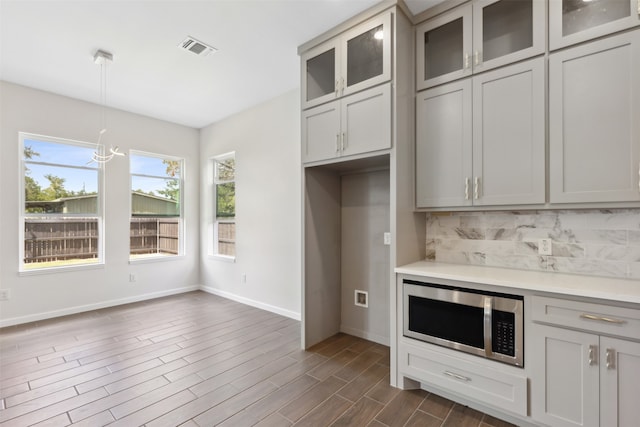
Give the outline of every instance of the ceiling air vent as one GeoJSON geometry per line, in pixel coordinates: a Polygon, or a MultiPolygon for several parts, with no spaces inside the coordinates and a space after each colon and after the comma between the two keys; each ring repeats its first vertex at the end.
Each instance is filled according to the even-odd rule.
{"type": "Polygon", "coordinates": [[[217,51],[217,49],[193,38],[189,36],[178,46],[181,48],[196,54],[200,56],[208,56],[209,54],[217,51]]]}

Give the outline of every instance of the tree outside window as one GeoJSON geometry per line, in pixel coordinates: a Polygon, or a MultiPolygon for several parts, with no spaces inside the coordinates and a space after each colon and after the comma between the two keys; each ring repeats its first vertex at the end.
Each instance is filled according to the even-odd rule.
{"type": "Polygon", "coordinates": [[[215,209],[214,254],[229,257],[235,257],[236,253],[235,248],[236,233],[235,212],[235,155],[232,153],[214,158],[214,197],[215,209]]]}
{"type": "Polygon", "coordinates": [[[181,195],[183,160],[169,157],[145,153],[132,152],[130,158],[131,188],[130,250],[130,259],[134,260],[143,258],[156,257],[176,256],[182,254],[182,200],[181,195]]]}
{"type": "Polygon", "coordinates": [[[21,218],[20,271],[48,268],[61,268],[102,262],[102,241],[101,237],[102,221],[101,192],[102,166],[90,161],[96,145],[50,137],[21,133],[20,142],[22,153],[22,208],[21,218]]]}

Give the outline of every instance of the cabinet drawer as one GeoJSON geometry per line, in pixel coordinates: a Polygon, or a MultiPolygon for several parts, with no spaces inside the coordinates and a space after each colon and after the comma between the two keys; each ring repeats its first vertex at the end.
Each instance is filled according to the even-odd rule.
{"type": "Polygon", "coordinates": [[[617,336],[640,340],[640,310],[597,304],[536,296],[532,300],[532,319],[537,322],[552,324],[567,328],[575,328],[597,333],[617,336]]]}
{"type": "Polygon", "coordinates": [[[478,364],[459,358],[450,355],[437,349],[432,350],[424,346],[414,346],[407,343],[399,343],[399,372],[421,382],[428,383],[498,408],[520,415],[527,415],[527,378],[523,375],[517,375],[506,372],[510,367],[505,366],[504,370],[500,369],[500,364],[495,362],[496,368],[489,367],[485,364],[478,364]]]}

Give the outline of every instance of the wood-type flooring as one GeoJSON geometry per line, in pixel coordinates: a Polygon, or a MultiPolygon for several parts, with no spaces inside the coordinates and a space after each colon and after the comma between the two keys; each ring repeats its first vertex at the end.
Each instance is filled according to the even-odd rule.
{"type": "Polygon", "coordinates": [[[300,349],[300,322],[223,298],[197,291],[168,297],[0,329],[0,427],[50,426],[204,426],[340,426],[503,427],[512,425],[424,391],[403,391],[389,386],[389,348],[341,333],[305,351],[300,349]]]}

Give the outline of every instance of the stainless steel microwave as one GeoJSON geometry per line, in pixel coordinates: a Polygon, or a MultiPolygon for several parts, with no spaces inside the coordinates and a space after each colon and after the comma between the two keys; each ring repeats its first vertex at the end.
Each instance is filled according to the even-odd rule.
{"type": "Polygon", "coordinates": [[[519,296],[446,286],[405,279],[403,283],[403,331],[405,336],[521,367],[524,367],[523,336],[523,297],[519,296]]]}

